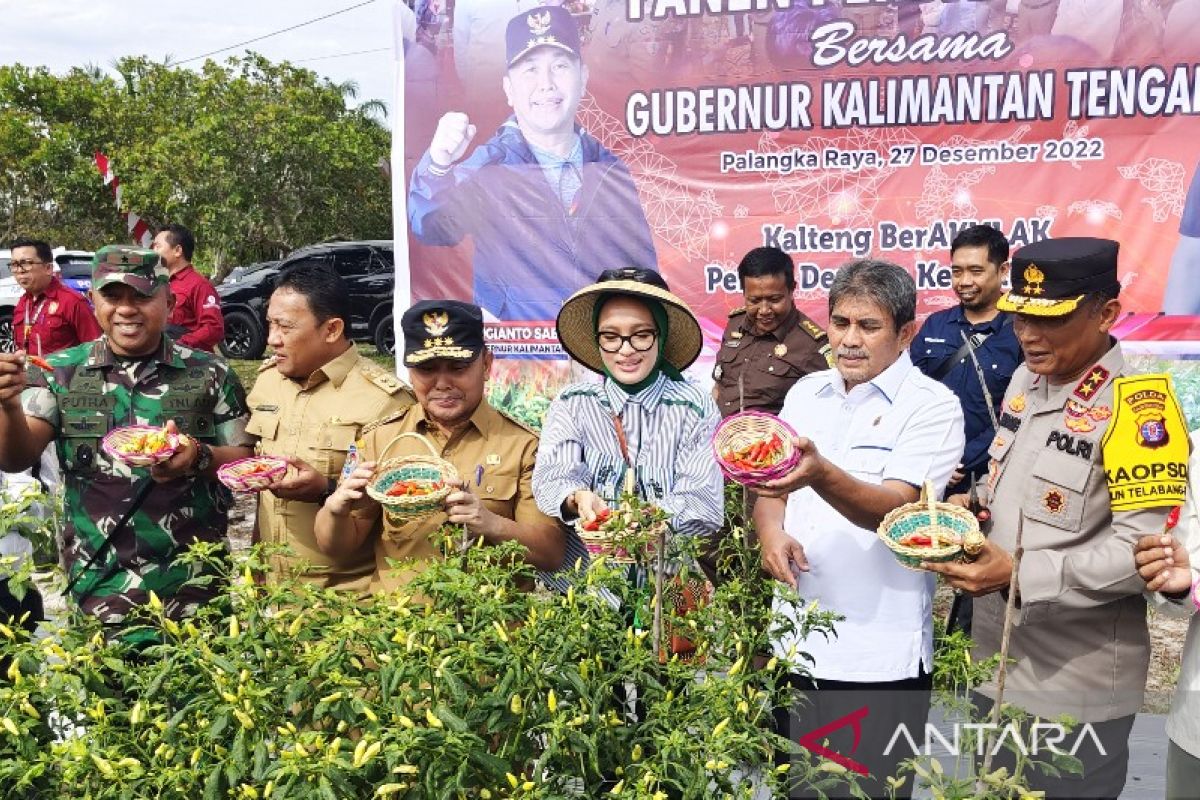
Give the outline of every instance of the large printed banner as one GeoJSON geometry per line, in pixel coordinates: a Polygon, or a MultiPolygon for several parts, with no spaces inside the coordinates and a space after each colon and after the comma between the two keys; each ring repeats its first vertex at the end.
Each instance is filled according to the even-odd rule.
{"type": "MultiPolygon", "coordinates": [[[[1122,302],[1143,327],[1159,313],[1200,314],[1200,197],[1195,170],[1200,159],[1200,2],[1136,0],[965,0],[929,3],[738,0],[583,0],[567,3],[577,35],[528,1],[419,2],[416,41],[407,49],[405,149],[412,299],[440,296],[471,298],[490,314],[489,339],[499,357],[561,359],[552,324],[561,301],[606,268],[653,264],[703,319],[708,352],[715,347],[730,310],[741,304],[736,264],[751,247],[774,244],[794,255],[799,306],[821,323],[827,319],[827,291],[839,265],[867,255],[892,260],[910,269],[917,282],[921,315],[955,304],[948,270],[950,242],[960,227],[980,221],[1000,227],[1015,247],[1049,236],[1098,235],[1121,241],[1122,302]]],[[[1189,320],[1171,328],[1195,340],[1189,320]]]]}

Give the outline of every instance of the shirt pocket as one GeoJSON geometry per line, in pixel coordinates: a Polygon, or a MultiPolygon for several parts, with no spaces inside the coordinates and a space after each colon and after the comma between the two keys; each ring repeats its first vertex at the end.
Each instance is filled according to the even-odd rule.
{"type": "Polygon", "coordinates": [[[845,465],[846,471],[858,476],[863,476],[876,479],[881,478],[892,456],[896,440],[890,437],[879,437],[853,442],[848,446],[845,465]]]}
{"type": "Polygon", "coordinates": [[[314,468],[328,476],[338,475],[342,470],[350,448],[357,438],[360,428],[359,424],[333,423],[326,423],[319,432],[314,468]]]}
{"type": "Polygon", "coordinates": [[[1048,449],[1038,456],[1031,471],[1031,477],[1022,509],[1026,518],[1063,530],[1073,531],[1078,529],[1084,514],[1086,497],[1085,493],[1094,465],[1076,456],[1048,449]]]}
{"type": "Polygon", "coordinates": [[[276,414],[254,411],[251,415],[246,428],[246,433],[257,437],[260,441],[256,444],[255,451],[260,454],[274,454],[274,448],[273,444],[277,437],[279,424],[279,419],[276,414]]]}
{"type": "Polygon", "coordinates": [[[112,427],[112,415],[102,411],[81,411],[63,411],[61,436],[59,437],[60,459],[65,471],[80,472],[92,472],[98,469],[101,455],[100,444],[102,438],[112,427]]]}
{"type": "Polygon", "coordinates": [[[499,473],[490,475],[486,474],[480,486],[471,486],[470,490],[478,495],[487,509],[492,512],[507,519],[514,519],[515,515],[519,481],[516,475],[499,473]]]}

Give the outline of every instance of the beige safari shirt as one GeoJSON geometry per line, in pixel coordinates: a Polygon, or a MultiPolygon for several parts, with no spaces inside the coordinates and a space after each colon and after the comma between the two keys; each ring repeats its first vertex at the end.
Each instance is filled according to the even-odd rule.
{"type": "MultiPolygon", "coordinates": [[[[538,442],[537,434],[493,409],[485,400],[477,408],[466,427],[447,440],[435,426],[429,423],[421,406],[415,405],[398,417],[364,431],[360,456],[361,460],[378,460],[400,456],[429,453],[428,449],[413,437],[397,438],[402,433],[419,433],[427,438],[436,454],[453,464],[461,477],[493,513],[523,524],[553,524],[552,520],[539,511],[533,498],[532,477],[538,442]],[[481,466],[481,478],[475,482],[481,466]]],[[[426,561],[441,557],[434,534],[447,522],[447,514],[441,512],[413,521],[398,522],[384,515],[380,526],[381,505],[365,497],[352,513],[356,518],[370,520],[376,525],[367,540],[374,549],[374,573],[370,587],[373,592],[389,591],[407,584],[421,569],[419,564],[401,568],[391,567],[389,560],[426,561]]]]}
{"type": "MultiPolygon", "coordinates": [[[[1128,373],[1119,343],[1114,345],[1078,382],[1057,386],[1019,366],[1006,392],[998,432],[989,451],[992,524],[989,539],[1012,554],[1019,517],[1023,513],[1023,556],[1018,573],[1019,603],[1011,635],[1005,700],[1043,718],[1069,714],[1082,723],[1104,721],[1136,713],[1141,707],[1150,654],[1143,583],[1135,567],[1133,548],[1137,537],[1162,530],[1169,508],[1111,512],[1101,441],[1113,414],[1114,380],[1128,373]]],[[[999,652],[1007,593],[997,592],[975,600],[973,630],[975,658],[980,659],[999,652]]],[[[994,697],[994,683],[980,690],[994,697]]]]}
{"type": "MultiPolygon", "coordinates": [[[[407,385],[352,347],[301,381],[286,378],[273,367],[261,372],[247,400],[252,414],[246,432],[258,437],[258,454],[293,457],[303,460],[334,481],[340,477],[350,448],[368,422],[410,407],[416,399],[407,385]]],[[[334,561],[316,549],[314,523],[320,503],[280,499],[267,490],[258,496],[256,533],[261,542],[290,545],[296,557],[280,556],[272,557],[272,573],[278,577],[304,562],[318,568],[305,574],[305,578],[323,586],[365,591],[375,563],[370,546],[351,557],[334,561]]]]}

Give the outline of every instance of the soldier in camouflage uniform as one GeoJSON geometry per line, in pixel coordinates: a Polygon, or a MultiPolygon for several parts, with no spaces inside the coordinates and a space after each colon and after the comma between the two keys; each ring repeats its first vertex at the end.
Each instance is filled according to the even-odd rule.
{"type": "Polygon", "coordinates": [[[159,596],[170,618],[184,617],[219,591],[216,585],[188,585],[204,568],[180,562],[179,557],[194,541],[220,542],[226,534],[229,495],[214,477],[217,466],[252,453],[245,430],[248,414],[243,388],[227,364],[209,354],[179,346],[163,334],[172,303],[166,271],[153,251],[112,245],[97,252],[93,267],[93,303],[104,334],[99,340],[63,350],[48,357],[49,370],[25,361],[25,353],[0,355],[0,468],[8,470],[27,468],[53,440],[65,479],[67,520],[62,551],[73,585],[72,598],[82,610],[108,624],[121,624],[133,608],[146,602],[152,590],[159,596]],[[100,448],[101,438],[112,428],[134,424],[165,426],[182,434],[179,450],[170,459],[147,470],[131,468],[110,458],[100,448]],[[91,567],[84,568],[110,535],[147,476],[155,481],[142,506],[91,567]]]}

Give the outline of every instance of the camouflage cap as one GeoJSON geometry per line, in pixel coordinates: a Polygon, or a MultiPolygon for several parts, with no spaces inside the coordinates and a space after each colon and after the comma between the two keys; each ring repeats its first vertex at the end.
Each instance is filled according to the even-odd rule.
{"type": "Polygon", "coordinates": [[[96,252],[93,259],[92,288],[98,290],[110,284],[121,283],[131,286],[138,292],[147,296],[153,295],[159,287],[169,285],[169,274],[156,252],[148,249],[122,245],[110,245],[102,248],[96,252]]]}

